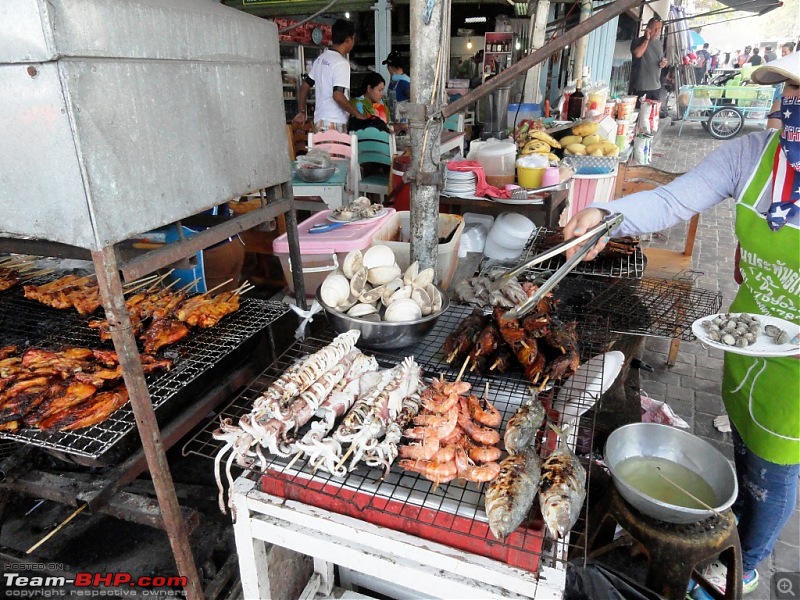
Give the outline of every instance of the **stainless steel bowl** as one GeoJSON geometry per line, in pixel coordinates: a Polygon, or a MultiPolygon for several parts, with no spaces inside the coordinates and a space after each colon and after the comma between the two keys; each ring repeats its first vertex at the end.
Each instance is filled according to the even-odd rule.
{"type": "Polygon", "coordinates": [[[323,302],[318,288],[316,295],[317,300],[323,308],[332,327],[338,334],[350,330],[359,330],[361,334],[357,346],[379,350],[405,347],[419,342],[434,327],[439,317],[449,308],[449,298],[443,290],[437,287],[443,298],[443,304],[441,310],[414,321],[404,322],[373,322],[351,317],[335,310],[323,302]]]}
{"type": "Polygon", "coordinates": [[[303,167],[298,166],[295,170],[297,177],[306,182],[317,183],[327,181],[334,173],[336,169],[335,166],[315,168],[303,167]]]}
{"type": "Polygon", "coordinates": [[[692,509],[663,502],[645,494],[620,477],[616,468],[626,459],[633,457],[656,457],[670,460],[690,469],[707,481],[716,494],[717,504],[714,508],[720,512],[729,508],[735,501],[738,489],[734,467],[726,457],[710,444],[698,437],[685,431],[665,425],[652,423],[634,423],[618,428],[609,435],[605,447],[605,462],[611,472],[615,485],[625,500],[642,513],[659,520],[679,524],[698,522],[711,516],[713,512],[707,509],[692,509]]]}

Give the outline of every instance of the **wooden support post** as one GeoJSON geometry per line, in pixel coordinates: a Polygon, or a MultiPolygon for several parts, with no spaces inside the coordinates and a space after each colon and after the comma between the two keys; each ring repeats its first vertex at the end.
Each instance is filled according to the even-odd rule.
{"type": "Polygon", "coordinates": [[[188,600],[200,600],[204,598],[200,580],[191,549],[186,525],[182,516],[143,371],[123,293],[114,247],[110,246],[92,253],[99,289],[108,321],[111,326],[112,339],[117,353],[149,469],[179,574],[188,580],[185,589],[188,600]]]}

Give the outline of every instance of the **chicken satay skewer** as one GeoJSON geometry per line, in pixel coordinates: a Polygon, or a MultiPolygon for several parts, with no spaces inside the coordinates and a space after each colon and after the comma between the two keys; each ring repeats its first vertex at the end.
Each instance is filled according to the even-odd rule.
{"type": "Polygon", "coordinates": [[[149,287],[156,277],[144,280],[140,280],[136,282],[131,282],[130,287],[124,290],[123,294],[126,295],[130,294],[142,288],[149,287]]]}
{"type": "Polygon", "coordinates": [[[123,284],[123,289],[132,287],[133,286],[138,286],[143,283],[149,282],[157,278],[159,276],[156,274],[154,274],[123,284]]]}
{"type": "Polygon", "coordinates": [[[174,269],[170,269],[170,270],[162,275],[158,276],[148,287],[146,291],[155,291],[156,286],[157,286],[162,282],[170,275],[174,272],[174,269]]]}

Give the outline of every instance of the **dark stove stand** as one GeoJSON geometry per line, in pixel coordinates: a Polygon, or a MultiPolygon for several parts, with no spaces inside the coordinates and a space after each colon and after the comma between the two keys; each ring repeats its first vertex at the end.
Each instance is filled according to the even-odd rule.
{"type": "Polygon", "coordinates": [[[689,581],[692,576],[715,598],[737,599],[742,597],[742,572],[741,549],[733,513],[729,510],[698,523],[679,525],[662,522],[644,515],[632,508],[621,496],[612,484],[601,502],[595,507],[592,523],[596,524],[592,529],[588,539],[588,556],[593,559],[620,545],[612,541],[616,524],[620,525],[635,540],[643,545],[649,561],[645,586],[669,599],[684,599],[689,581]],[[733,568],[728,568],[726,593],[723,597],[695,572],[696,566],[719,556],[733,568]]]}

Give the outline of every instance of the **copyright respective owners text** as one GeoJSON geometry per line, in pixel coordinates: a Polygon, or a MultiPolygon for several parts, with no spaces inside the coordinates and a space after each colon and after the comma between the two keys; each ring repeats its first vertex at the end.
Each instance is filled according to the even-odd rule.
{"type": "Polygon", "coordinates": [[[770,600],[800,600],[800,572],[777,572],[771,577],[770,588],[770,600]]]}
{"type": "Polygon", "coordinates": [[[65,564],[38,564],[30,563],[10,564],[6,563],[0,578],[0,598],[72,598],[79,597],[150,598],[185,598],[186,578],[178,576],[138,575],[127,572],[71,572],[65,564]]]}

